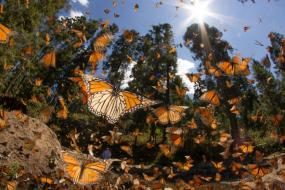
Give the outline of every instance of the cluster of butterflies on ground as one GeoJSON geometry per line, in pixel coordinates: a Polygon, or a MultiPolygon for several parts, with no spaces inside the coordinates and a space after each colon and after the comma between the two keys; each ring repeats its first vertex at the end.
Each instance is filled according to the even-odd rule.
{"type": "MultiPolygon", "coordinates": [[[[59,170],[56,178],[44,176],[33,176],[31,180],[40,186],[46,188],[65,189],[72,186],[77,185],[78,189],[81,187],[93,187],[93,189],[117,189],[126,189],[126,183],[132,189],[162,189],[166,188],[175,189],[184,189],[195,190],[203,187],[211,190],[213,187],[207,183],[215,181],[217,183],[221,182],[223,173],[229,171],[234,175],[239,176],[247,180],[242,180],[237,183],[228,182],[228,187],[248,190],[259,189],[256,186],[252,187],[252,175],[256,184],[260,184],[268,178],[272,177],[281,182],[285,180],[285,154],[274,155],[264,158],[263,153],[256,151],[254,156],[255,164],[246,162],[247,157],[253,156],[254,147],[250,145],[245,145],[238,147],[239,151],[230,155],[235,159],[229,164],[222,162],[208,161],[204,156],[202,163],[206,164],[210,164],[212,168],[215,172],[214,176],[194,174],[194,176],[185,181],[185,176],[189,173],[196,163],[190,156],[185,156],[185,162],[174,162],[169,166],[161,166],[139,164],[135,165],[132,159],[110,159],[104,160],[88,155],[83,155],[67,150],[62,151],[61,155],[63,170],[59,170]],[[115,166],[116,161],[118,164],[115,166]]],[[[7,182],[6,190],[15,190],[21,181],[13,180],[7,182]]],[[[230,144],[230,137],[226,135],[222,135],[219,143],[230,144]]],[[[25,173],[19,172],[19,178],[25,173]]]]}

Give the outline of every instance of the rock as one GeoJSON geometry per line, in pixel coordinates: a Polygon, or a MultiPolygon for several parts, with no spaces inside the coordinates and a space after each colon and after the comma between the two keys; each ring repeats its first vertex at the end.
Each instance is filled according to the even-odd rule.
{"type": "Polygon", "coordinates": [[[15,114],[15,112],[7,112],[5,115],[5,119],[6,123],[5,127],[0,130],[0,166],[6,166],[10,167],[16,165],[22,167],[25,173],[29,173],[33,175],[39,176],[49,174],[57,169],[60,164],[61,145],[60,144],[55,133],[52,132],[50,128],[40,121],[36,119],[27,116],[23,114],[15,114]]]}

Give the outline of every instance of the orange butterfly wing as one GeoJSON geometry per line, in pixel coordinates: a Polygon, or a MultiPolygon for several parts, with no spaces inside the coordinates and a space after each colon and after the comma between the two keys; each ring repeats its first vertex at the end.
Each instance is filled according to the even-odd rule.
{"type": "Polygon", "coordinates": [[[56,65],[56,55],[55,51],[52,51],[48,53],[43,56],[42,61],[44,65],[45,68],[54,67],[55,69],[56,65]]]}
{"type": "Polygon", "coordinates": [[[218,67],[228,75],[234,75],[235,71],[235,67],[229,62],[225,61],[226,62],[222,62],[218,64],[218,67]]]}
{"type": "Polygon", "coordinates": [[[220,102],[217,92],[213,90],[206,92],[203,94],[202,95],[200,98],[201,100],[206,101],[216,106],[220,105],[220,102]]]}
{"type": "Polygon", "coordinates": [[[157,103],[157,102],[142,97],[133,93],[126,91],[121,92],[121,93],[123,96],[125,103],[126,109],[126,113],[132,112],[139,108],[141,108],[145,107],[150,106],[157,103]]]}
{"type": "Polygon", "coordinates": [[[184,113],[184,111],[186,107],[181,106],[171,105],[168,109],[165,107],[160,107],[156,109],[155,108],[155,113],[158,118],[159,123],[163,125],[165,125],[169,123],[169,122],[173,124],[174,124],[180,121],[181,120],[184,113]]]}
{"type": "Polygon", "coordinates": [[[17,182],[13,180],[14,181],[8,181],[6,185],[6,190],[16,190],[17,184],[17,182]]]}
{"type": "Polygon", "coordinates": [[[154,111],[156,115],[158,118],[160,124],[165,125],[169,123],[169,121],[168,112],[166,107],[160,107],[156,109],[154,110],[156,111],[154,111]]]}
{"type": "Polygon", "coordinates": [[[8,40],[9,36],[11,32],[11,30],[10,29],[1,24],[0,25],[0,43],[6,43],[8,40]]]}
{"type": "Polygon", "coordinates": [[[75,158],[69,154],[64,152],[63,155],[63,160],[65,164],[65,171],[68,175],[74,182],[78,182],[80,180],[81,170],[81,163],[75,158]]]}
{"type": "Polygon", "coordinates": [[[104,54],[100,52],[95,51],[90,55],[88,63],[89,62],[95,69],[96,67],[98,62],[104,59],[105,55],[104,54]]]}
{"type": "Polygon", "coordinates": [[[190,81],[195,83],[196,82],[200,79],[201,74],[199,73],[193,73],[195,74],[191,73],[193,74],[186,74],[188,78],[190,81]]]}
{"type": "Polygon", "coordinates": [[[249,164],[248,167],[250,168],[251,172],[251,174],[255,176],[256,177],[262,177],[268,173],[269,173],[269,170],[263,167],[253,164],[249,164]]]}
{"type": "Polygon", "coordinates": [[[100,51],[104,50],[109,43],[110,43],[113,38],[113,35],[111,33],[107,32],[108,33],[105,33],[97,38],[94,42],[93,45],[95,51],[100,51]]]}
{"type": "Polygon", "coordinates": [[[169,108],[169,117],[171,124],[174,124],[180,121],[181,120],[183,115],[184,115],[184,110],[188,107],[181,106],[171,105],[169,108]]]}
{"type": "Polygon", "coordinates": [[[98,80],[91,80],[93,81],[89,81],[89,89],[91,94],[107,90],[111,90],[113,89],[112,85],[104,81],[98,80]]]}
{"type": "Polygon", "coordinates": [[[98,183],[102,178],[103,177],[102,174],[106,172],[107,168],[107,164],[104,162],[96,162],[92,163],[86,164],[83,170],[79,180],[78,179],[78,183],[83,184],[91,184],[98,183]]]}

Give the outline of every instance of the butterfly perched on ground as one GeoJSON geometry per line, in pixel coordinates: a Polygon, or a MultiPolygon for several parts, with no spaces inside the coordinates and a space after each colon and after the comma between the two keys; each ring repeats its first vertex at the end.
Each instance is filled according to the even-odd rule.
{"type": "Polygon", "coordinates": [[[91,162],[85,161],[81,161],[76,158],[71,154],[64,151],[63,154],[63,159],[65,166],[65,171],[69,178],[74,182],[83,185],[94,184],[99,182],[103,179],[103,175],[107,172],[110,164],[106,163],[108,162],[100,161],[91,162]]]}
{"type": "Polygon", "coordinates": [[[248,164],[247,167],[250,171],[253,176],[256,177],[262,177],[267,174],[269,173],[269,169],[260,165],[254,164],[248,164]]]}
{"type": "Polygon", "coordinates": [[[6,185],[6,189],[9,190],[16,190],[17,186],[17,181],[13,180],[12,181],[8,181],[6,185]]]}
{"type": "Polygon", "coordinates": [[[8,41],[9,37],[10,33],[11,35],[11,30],[5,26],[1,24],[0,25],[0,43],[6,43],[8,41]]]}
{"type": "Polygon", "coordinates": [[[126,114],[134,111],[138,109],[150,106],[159,103],[148,99],[131,92],[127,91],[123,91],[114,87],[109,83],[105,81],[98,78],[93,77],[89,75],[83,75],[83,81],[85,82],[88,95],[88,107],[91,112],[98,116],[104,117],[109,123],[113,124],[117,122],[119,118],[126,114]]]}
{"type": "Polygon", "coordinates": [[[163,106],[160,107],[154,110],[155,115],[158,117],[158,122],[163,125],[165,125],[169,123],[173,124],[177,123],[181,120],[184,115],[184,111],[189,107],[184,106],[170,105],[168,108],[163,106]]]}

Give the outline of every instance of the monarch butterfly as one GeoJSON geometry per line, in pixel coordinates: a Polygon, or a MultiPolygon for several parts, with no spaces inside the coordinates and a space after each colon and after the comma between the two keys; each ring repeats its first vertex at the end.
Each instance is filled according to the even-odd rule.
{"type": "Polygon", "coordinates": [[[237,115],[240,115],[240,112],[236,106],[235,105],[231,107],[230,112],[237,115]]]}
{"type": "Polygon", "coordinates": [[[173,165],[177,167],[181,170],[186,171],[188,171],[195,165],[191,164],[193,163],[187,160],[185,163],[179,162],[172,162],[173,165]]]}
{"type": "Polygon", "coordinates": [[[105,10],[104,8],[104,13],[107,14],[111,13],[110,12],[110,9],[106,8],[105,10]]]}
{"type": "Polygon", "coordinates": [[[93,52],[92,52],[90,56],[88,62],[94,67],[92,68],[96,68],[97,63],[102,60],[103,60],[105,56],[104,54],[100,52],[95,51],[93,52]]]}
{"type": "Polygon", "coordinates": [[[171,46],[172,47],[169,47],[168,53],[171,54],[172,54],[176,52],[176,48],[171,46]]]}
{"type": "Polygon", "coordinates": [[[0,129],[4,128],[6,125],[6,121],[0,117],[0,129]]]}
{"type": "Polygon", "coordinates": [[[161,144],[159,145],[160,151],[165,155],[163,156],[170,157],[172,154],[171,147],[169,145],[165,144],[161,144]]]}
{"type": "Polygon", "coordinates": [[[235,97],[229,100],[228,101],[229,104],[232,105],[236,105],[240,103],[242,99],[242,97],[235,97]]]}
{"type": "Polygon", "coordinates": [[[232,162],[231,166],[231,170],[237,175],[239,174],[240,170],[243,166],[243,165],[237,162],[232,162]]]}
{"type": "Polygon", "coordinates": [[[128,91],[123,91],[116,89],[109,83],[98,78],[94,78],[89,75],[83,75],[83,79],[86,85],[88,94],[88,107],[91,112],[98,116],[105,117],[108,122],[112,124],[116,123],[119,119],[121,117],[127,113],[129,113],[141,108],[153,105],[159,103],[148,99],[128,91]]]}
{"type": "Polygon", "coordinates": [[[252,175],[256,177],[263,177],[265,175],[269,173],[269,169],[266,168],[255,164],[249,164],[247,165],[250,170],[252,175]]]}
{"type": "Polygon", "coordinates": [[[277,114],[272,116],[270,117],[272,118],[270,118],[273,125],[274,126],[279,126],[281,122],[282,121],[284,116],[281,114],[277,114]]]}
{"type": "Polygon", "coordinates": [[[156,52],[156,56],[155,54],[156,58],[156,59],[160,59],[161,56],[159,52],[156,52]]]}
{"type": "Polygon", "coordinates": [[[227,80],[226,83],[226,87],[229,88],[233,87],[234,84],[233,83],[231,80],[227,80]]]}
{"type": "Polygon", "coordinates": [[[191,118],[193,119],[187,122],[187,127],[191,129],[196,129],[197,127],[197,125],[194,119],[195,118],[191,118]]]}
{"type": "Polygon", "coordinates": [[[243,144],[239,146],[239,148],[242,152],[247,154],[248,153],[252,153],[254,150],[254,146],[253,146],[248,143],[243,143],[243,144]]]}
{"type": "Polygon", "coordinates": [[[221,144],[222,143],[226,143],[229,139],[230,141],[231,135],[225,132],[221,131],[220,134],[220,140],[219,138],[221,144]]]}
{"type": "Polygon", "coordinates": [[[169,108],[167,108],[163,106],[158,108],[154,111],[156,116],[158,117],[158,122],[163,125],[165,125],[169,123],[170,122],[172,124],[178,123],[182,118],[184,115],[184,111],[189,107],[184,106],[170,105],[169,108]]]}
{"type": "Polygon", "coordinates": [[[114,128],[111,132],[111,130],[109,131],[110,135],[106,136],[103,136],[101,137],[103,141],[108,143],[112,145],[115,144],[119,144],[121,140],[121,136],[124,135],[120,132],[119,132],[117,128],[114,128]]]}
{"type": "Polygon", "coordinates": [[[128,155],[133,156],[133,154],[132,147],[129,145],[122,145],[120,146],[121,150],[122,150],[128,154],[128,155]]]}
{"type": "Polygon", "coordinates": [[[220,105],[220,102],[219,97],[216,91],[215,90],[211,90],[209,91],[208,91],[203,94],[202,95],[200,98],[200,100],[206,101],[216,106],[220,105]]]}
{"type": "Polygon", "coordinates": [[[131,43],[133,40],[133,33],[128,30],[125,30],[123,34],[124,38],[125,39],[127,43],[131,43]]]}
{"type": "Polygon", "coordinates": [[[195,112],[197,114],[199,114],[201,120],[204,125],[208,126],[212,125],[215,121],[215,119],[212,113],[212,110],[207,107],[200,107],[196,109],[195,112]]]}
{"type": "Polygon", "coordinates": [[[54,182],[51,178],[45,177],[41,177],[40,179],[41,183],[45,183],[50,185],[54,183],[54,182]]]}
{"type": "Polygon", "coordinates": [[[172,144],[176,146],[178,146],[182,145],[183,141],[183,137],[182,135],[183,131],[182,128],[181,128],[169,127],[171,128],[167,128],[166,131],[168,134],[169,132],[169,139],[172,144]]]}
{"type": "Polygon", "coordinates": [[[112,33],[108,32],[105,33],[97,38],[94,42],[93,45],[94,51],[100,51],[104,50],[106,46],[110,43],[113,38],[113,37],[112,33]]]}
{"type": "Polygon", "coordinates": [[[262,66],[263,64],[266,68],[270,68],[271,64],[270,59],[268,55],[267,55],[261,60],[262,66]]]}
{"type": "Polygon", "coordinates": [[[153,86],[153,88],[154,88],[160,93],[164,93],[162,94],[166,93],[167,88],[166,87],[164,83],[164,81],[160,80],[157,82],[157,86],[153,86]]]}
{"type": "Polygon", "coordinates": [[[186,74],[186,75],[190,81],[194,83],[198,81],[200,78],[201,74],[199,73],[193,73],[189,74],[190,73],[186,74]]]}
{"type": "Polygon", "coordinates": [[[229,62],[221,62],[223,63],[219,63],[218,67],[228,75],[232,75],[237,74],[237,72],[238,68],[236,64],[233,64],[229,62]]]}
{"type": "Polygon", "coordinates": [[[200,135],[200,134],[193,139],[196,144],[200,144],[204,142],[206,140],[206,136],[204,135],[200,135]]]}
{"type": "Polygon", "coordinates": [[[2,4],[0,4],[0,13],[1,15],[4,11],[4,5],[2,4]]]}
{"type": "Polygon", "coordinates": [[[214,168],[215,168],[219,171],[217,172],[221,172],[226,169],[225,168],[223,165],[223,162],[217,162],[211,161],[212,165],[213,163],[214,168]]]}
{"type": "Polygon", "coordinates": [[[68,115],[68,110],[65,104],[64,98],[61,96],[59,96],[58,99],[59,102],[62,108],[62,109],[57,112],[57,116],[58,118],[67,119],[68,115]]]}
{"type": "Polygon", "coordinates": [[[107,28],[110,22],[110,20],[108,19],[105,21],[100,23],[101,28],[103,29],[107,28]]]}
{"type": "Polygon", "coordinates": [[[11,35],[11,30],[3,25],[1,23],[0,26],[0,43],[6,43],[8,40],[10,33],[11,35]]]}
{"type": "Polygon", "coordinates": [[[136,4],[134,6],[134,11],[137,12],[139,8],[139,6],[140,5],[136,4]]]}
{"type": "Polygon", "coordinates": [[[70,154],[66,152],[63,152],[63,160],[65,164],[65,171],[73,182],[83,185],[93,184],[97,183],[102,180],[104,172],[105,174],[107,170],[108,170],[109,166],[106,162],[100,161],[98,161],[90,163],[85,163],[76,159],[75,157],[70,154]]]}
{"type": "Polygon", "coordinates": [[[209,73],[217,77],[223,76],[222,75],[222,74],[220,70],[217,70],[219,69],[209,64],[208,66],[206,65],[208,73],[209,73]]]}
{"type": "Polygon", "coordinates": [[[242,62],[238,56],[234,56],[232,62],[229,62],[227,61],[219,63],[218,67],[228,75],[230,76],[234,75],[239,74],[247,75],[251,73],[250,72],[248,69],[248,62],[250,62],[250,59],[247,58],[242,60],[242,62]]]}
{"type": "Polygon", "coordinates": [[[43,65],[45,68],[54,67],[55,69],[56,65],[56,54],[54,50],[44,55],[42,59],[43,65]]]}
{"type": "Polygon", "coordinates": [[[18,183],[14,180],[12,181],[8,181],[6,185],[6,190],[16,190],[17,184],[18,183]]]}

